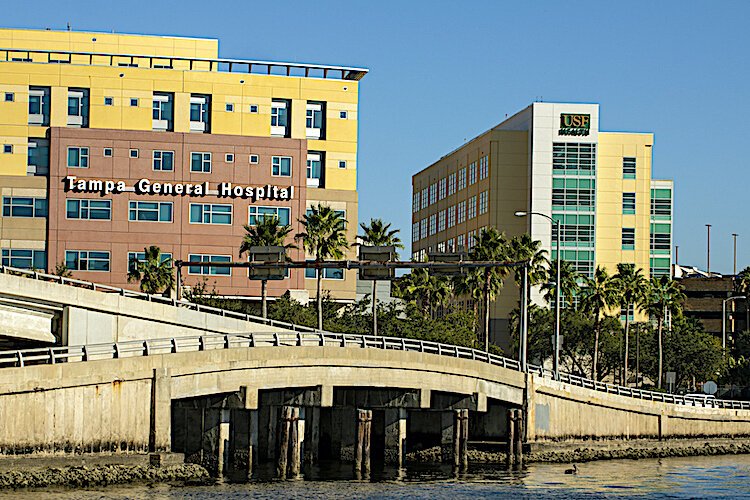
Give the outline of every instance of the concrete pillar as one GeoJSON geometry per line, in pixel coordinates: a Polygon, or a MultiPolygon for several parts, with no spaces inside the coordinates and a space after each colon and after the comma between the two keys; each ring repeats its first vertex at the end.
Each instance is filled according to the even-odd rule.
{"type": "Polygon", "coordinates": [[[150,410],[149,452],[171,451],[171,373],[169,368],[154,368],[153,373],[150,410]]]}
{"type": "Polygon", "coordinates": [[[431,405],[431,390],[423,387],[420,391],[420,409],[430,409],[431,405]]]}
{"type": "Polygon", "coordinates": [[[320,406],[322,407],[329,408],[333,406],[333,386],[318,386],[320,394],[320,406]]]}
{"type": "Polygon", "coordinates": [[[230,445],[229,441],[230,437],[230,424],[231,414],[230,410],[222,409],[221,411],[218,429],[217,472],[217,477],[222,477],[229,469],[230,462],[229,458],[230,452],[230,445]]]}
{"type": "Polygon", "coordinates": [[[386,464],[393,464],[401,467],[404,459],[405,445],[407,430],[407,411],[403,408],[389,408],[385,410],[385,449],[384,460],[386,464]]]}

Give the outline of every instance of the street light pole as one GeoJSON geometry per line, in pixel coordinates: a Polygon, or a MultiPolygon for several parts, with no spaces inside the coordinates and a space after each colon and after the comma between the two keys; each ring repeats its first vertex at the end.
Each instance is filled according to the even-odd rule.
{"type": "Polygon", "coordinates": [[[560,219],[556,220],[545,214],[537,212],[516,211],[515,216],[522,217],[529,215],[537,215],[546,218],[555,226],[556,232],[555,245],[557,253],[556,279],[555,292],[555,311],[554,334],[554,346],[553,369],[555,379],[559,380],[560,344],[560,334],[561,326],[560,317],[561,303],[560,299],[561,277],[561,258],[560,239],[561,235],[560,228],[560,219]]]}
{"type": "Polygon", "coordinates": [[[527,369],[527,358],[528,336],[528,324],[529,320],[528,311],[528,262],[526,262],[523,269],[522,284],[521,323],[521,329],[519,342],[520,346],[519,360],[521,365],[521,371],[525,373],[527,369]]]}
{"type": "Polygon", "coordinates": [[[725,356],[726,356],[726,304],[731,301],[739,299],[745,299],[745,296],[733,296],[735,297],[730,297],[722,301],[722,349],[725,356]]]}
{"type": "Polygon", "coordinates": [[[738,234],[736,233],[732,233],[733,241],[733,275],[736,276],[737,272],[737,238],[738,234]]]}

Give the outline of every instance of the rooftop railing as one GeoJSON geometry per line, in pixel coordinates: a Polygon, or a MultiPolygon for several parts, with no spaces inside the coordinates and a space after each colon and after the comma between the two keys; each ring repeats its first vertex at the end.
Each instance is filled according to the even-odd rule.
{"type": "MultiPolygon", "coordinates": [[[[232,334],[217,334],[73,346],[61,346],[20,350],[0,351],[0,368],[124,358],[217,349],[271,347],[318,346],[351,347],[418,352],[476,361],[517,371],[522,369],[519,361],[472,348],[421,340],[404,338],[322,332],[311,328],[201,305],[94,283],[0,265],[0,273],[20,274],[35,279],[82,287],[103,292],[113,292],[124,296],[162,303],[257,322],[287,329],[291,331],[232,334]]],[[[677,405],[732,409],[750,409],[750,401],[724,400],[676,395],[621,386],[598,381],[572,374],[561,372],[558,377],[560,382],[600,392],[643,400],[669,403],[677,405]]],[[[528,372],[545,378],[554,379],[553,371],[538,365],[528,364],[528,372]]]]}
{"type": "Polygon", "coordinates": [[[188,57],[127,54],[117,54],[89,52],[58,51],[0,48],[0,61],[52,64],[63,64],[97,66],[106,66],[124,68],[174,69],[181,70],[222,72],[242,74],[258,74],[361,81],[369,70],[364,68],[257,60],[193,58],[188,57]]]}

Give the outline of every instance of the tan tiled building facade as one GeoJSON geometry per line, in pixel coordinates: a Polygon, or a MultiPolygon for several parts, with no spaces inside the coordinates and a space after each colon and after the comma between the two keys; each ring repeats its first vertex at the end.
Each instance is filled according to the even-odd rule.
{"type": "MultiPolygon", "coordinates": [[[[356,190],[358,86],[365,69],[256,61],[219,59],[217,40],[172,37],[22,30],[0,30],[0,181],[4,210],[0,225],[3,264],[49,270],[64,262],[77,278],[127,287],[128,261],[142,257],[144,247],[155,245],[170,258],[206,262],[184,270],[185,285],[193,285],[205,278],[221,295],[255,298],[261,293],[259,284],[248,279],[247,269],[217,268],[210,263],[242,260],[238,253],[245,226],[271,215],[292,226],[292,236],[301,230],[298,220],[312,204],[322,203],[342,212],[348,221],[348,240],[354,241],[357,228],[358,199],[356,190]]],[[[325,270],[325,286],[336,300],[353,301],[356,295],[355,271],[325,270]]],[[[276,297],[288,290],[315,291],[314,272],[293,269],[286,279],[269,283],[269,294],[276,297]]],[[[303,250],[291,250],[290,257],[305,260],[303,250]]]]}
{"type": "MultiPolygon", "coordinates": [[[[647,275],[670,274],[673,206],[672,180],[652,180],[653,134],[599,131],[599,104],[535,103],[471,140],[412,177],[412,256],[420,260],[429,252],[454,251],[460,247],[471,250],[481,229],[492,225],[510,237],[529,232],[554,259],[559,252],[580,274],[592,276],[596,266],[603,266],[612,274],[618,263],[633,263],[647,275]],[[536,215],[516,217],[516,211],[537,212],[561,223],[560,249],[556,248],[553,226],[547,218],[536,215]]],[[[510,279],[491,310],[492,326],[495,342],[507,347],[508,313],[518,305],[519,289],[510,279]]],[[[537,287],[532,292],[532,302],[544,303],[537,287]]]]}

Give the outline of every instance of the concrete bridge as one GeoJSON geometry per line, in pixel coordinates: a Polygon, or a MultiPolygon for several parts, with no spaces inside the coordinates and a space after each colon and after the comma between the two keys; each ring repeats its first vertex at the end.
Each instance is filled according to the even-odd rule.
{"type": "MultiPolygon", "coordinates": [[[[350,460],[355,452],[357,409],[372,410],[373,457],[398,464],[407,452],[439,446],[445,456],[454,445],[454,410],[468,410],[469,441],[501,444],[507,439],[508,409],[520,409],[525,423],[523,441],[531,445],[556,441],[701,438],[750,435],[750,402],[705,401],[605,384],[565,374],[555,381],[550,372],[534,365],[522,373],[518,361],[472,349],[416,340],[291,330],[295,325],[262,324],[219,312],[189,309],[174,301],[165,304],[65,285],[0,275],[2,297],[29,295],[28,301],[59,296],[65,307],[81,308],[87,316],[86,332],[109,340],[135,335],[135,339],[0,352],[0,453],[175,450],[192,459],[219,466],[272,460],[278,454],[282,407],[297,407],[296,441],[306,460],[315,462],[319,456],[350,460]],[[164,328],[171,336],[155,338],[164,328]]],[[[68,337],[77,325],[70,323],[68,337]]]]}

